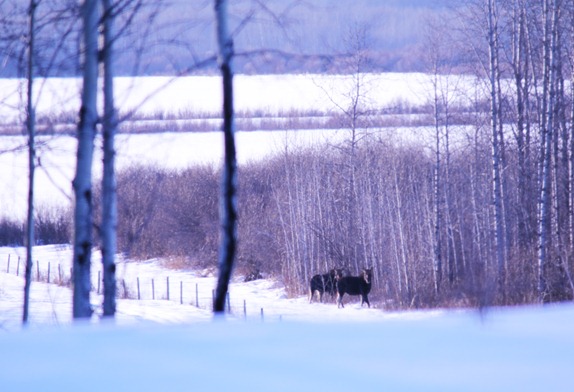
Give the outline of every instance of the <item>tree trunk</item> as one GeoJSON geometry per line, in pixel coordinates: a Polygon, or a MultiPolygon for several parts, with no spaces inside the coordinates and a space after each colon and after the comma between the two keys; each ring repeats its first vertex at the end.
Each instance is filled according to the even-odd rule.
{"type": "Polygon", "coordinates": [[[544,51],[543,116],[544,116],[542,125],[541,140],[542,169],[541,174],[540,185],[539,219],[538,226],[539,230],[538,249],[538,294],[540,302],[544,302],[548,300],[548,289],[546,273],[547,268],[548,234],[550,233],[551,195],[551,154],[554,114],[554,101],[555,85],[554,81],[555,75],[554,69],[555,55],[555,26],[557,13],[556,4],[556,0],[552,1],[552,9],[549,3],[551,0],[545,0],[544,4],[545,8],[544,12],[545,22],[544,45],[544,51]]]}
{"type": "Polygon", "coordinates": [[[34,59],[35,43],[35,16],[37,4],[36,0],[30,0],[29,11],[29,29],[27,83],[27,123],[29,155],[29,181],[28,204],[26,241],[26,251],[27,255],[26,259],[25,276],[23,316],[22,320],[24,325],[28,325],[29,313],[29,300],[32,275],[33,254],[32,251],[35,240],[34,229],[34,187],[35,165],[36,152],[35,149],[35,110],[33,106],[34,59]]]}
{"type": "Polygon", "coordinates": [[[434,117],[436,149],[435,155],[434,208],[435,221],[434,234],[435,239],[434,246],[434,259],[433,263],[434,277],[434,287],[436,295],[440,292],[442,277],[442,238],[441,234],[442,230],[442,193],[441,160],[440,137],[439,99],[438,92],[438,70],[435,65],[433,78],[434,108],[434,117]]]}
{"type": "Polygon", "coordinates": [[[92,218],[93,213],[92,198],[92,168],[94,144],[94,140],[98,118],[97,111],[98,53],[98,27],[99,23],[98,0],[85,0],[82,9],[84,49],[83,80],[82,100],[78,130],[77,165],[73,186],[75,197],[73,267],[73,315],[74,319],[89,318],[92,314],[92,309],[90,303],[91,282],[90,278],[92,239],[92,218]]]}
{"type": "Polygon", "coordinates": [[[489,50],[489,81],[490,85],[492,149],[492,162],[493,170],[492,174],[493,192],[494,220],[494,235],[495,235],[498,289],[504,291],[503,285],[505,281],[504,256],[505,245],[504,240],[502,195],[501,164],[501,155],[499,141],[500,137],[498,128],[499,116],[498,94],[497,89],[498,67],[498,37],[497,25],[495,12],[496,8],[495,0],[488,0],[488,28],[489,50]]]}
{"type": "Polygon", "coordinates": [[[223,82],[223,125],[225,153],[222,183],[221,208],[221,242],[219,254],[219,273],[214,302],[214,312],[221,315],[224,311],[225,302],[234,262],[236,250],[236,244],[237,208],[236,203],[237,171],[235,137],[234,109],[233,104],[233,78],[232,59],[234,54],[232,39],[228,30],[227,0],[215,0],[215,7],[218,46],[219,50],[219,61],[223,82]]]}
{"type": "Polygon", "coordinates": [[[103,278],[104,284],[103,315],[113,317],[116,310],[116,278],[115,273],[116,267],[115,263],[117,216],[115,167],[115,152],[114,141],[117,128],[117,115],[114,102],[114,77],[113,66],[114,52],[113,48],[114,40],[114,10],[110,0],[102,0],[103,8],[103,41],[104,88],[103,149],[103,180],[102,225],[101,229],[102,243],[103,278]]]}
{"type": "Polygon", "coordinates": [[[513,45],[513,67],[516,92],[516,106],[517,126],[516,137],[518,160],[518,188],[521,212],[518,219],[518,245],[521,250],[524,250],[532,240],[528,222],[528,216],[531,211],[528,207],[529,203],[528,181],[529,171],[527,154],[528,148],[526,134],[526,125],[527,117],[525,97],[528,93],[526,86],[528,82],[526,77],[527,67],[527,57],[524,53],[526,49],[525,40],[525,26],[526,20],[524,5],[521,3],[515,7],[515,23],[513,45]]]}

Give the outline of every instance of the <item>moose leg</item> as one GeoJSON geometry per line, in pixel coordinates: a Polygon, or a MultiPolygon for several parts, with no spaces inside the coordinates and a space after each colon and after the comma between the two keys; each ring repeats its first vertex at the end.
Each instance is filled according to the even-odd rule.
{"type": "Polygon", "coordinates": [[[321,290],[319,290],[319,295],[320,303],[322,303],[322,301],[323,295],[326,290],[326,284],[324,276],[321,276],[321,290]]]}
{"type": "Polygon", "coordinates": [[[368,299],[368,295],[367,294],[363,294],[362,297],[361,307],[362,307],[364,303],[368,303],[367,304],[370,309],[370,304],[368,299]]]}
{"type": "Polygon", "coordinates": [[[343,294],[337,293],[337,298],[338,308],[344,308],[343,302],[342,301],[344,293],[343,294]]]}

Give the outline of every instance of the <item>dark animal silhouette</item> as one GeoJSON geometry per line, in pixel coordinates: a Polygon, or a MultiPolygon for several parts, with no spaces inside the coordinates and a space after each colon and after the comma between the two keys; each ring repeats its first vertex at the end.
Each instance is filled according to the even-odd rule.
{"type": "Polygon", "coordinates": [[[338,274],[336,283],[337,295],[337,299],[338,307],[344,307],[343,302],[343,297],[345,293],[352,295],[361,295],[361,307],[365,302],[370,308],[370,304],[368,299],[368,295],[371,289],[372,279],[372,268],[367,269],[363,269],[361,276],[347,276],[343,277],[338,274]]]}
{"type": "Polygon", "coordinates": [[[342,275],[341,271],[336,269],[331,269],[327,274],[315,275],[311,278],[310,282],[309,303],[311,303],[315,292],[318,291],[319,293],[319,301],[322,303],[323,293],[327,292],[332,296],[334,296],[336,292],[336,285],[337,277],[342,275]]]}

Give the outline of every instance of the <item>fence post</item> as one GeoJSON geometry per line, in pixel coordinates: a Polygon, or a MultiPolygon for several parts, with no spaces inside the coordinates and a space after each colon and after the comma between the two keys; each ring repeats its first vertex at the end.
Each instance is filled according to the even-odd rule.
{"type": "Polygon", "coordinates": [[[166,280],[167,282],[167,299],[169,302],[170,298],[169,282],[169,275],[166,280]]]}
{"type": "Polygon", "coordinates": [[[155,300],[155,287],[154,280],[152,277],[152,299],[155,300]]]}
{"type": "Polygon", "coordinates": [[[58,264],[58,269],[59,283],[62,284],[63,284],[61,270],[61,266],[62,265],[58,264]]]}
{"type": "Polygon", "coordinates": [[[184,282],[180,281],[180,304],[183,304],[183,283],[184,282]]]}
{"type": "Polygon", "coordinates": [[[128,298],[127,286],[126,285],[125,279],[122,279],[122,283],[124,291],[124,298],[128,298]]]}
{"type": "Polygon", "coordinates": [[[196,302],[196,307],[199,308],[198,297],[198,284],[197,282],[195,286],[196,302]]]}
{"type": "Polygon", "coordinates": [[[246,319],[247,318],[246,313],[246,301],[244,298],[243,303],[244,319],[246,319]]]}
{"type": "Polygon", "coordinates": [[[10,254],[8,254],[7,270],[6,272],[9,273],[10,261],[10,254]]]}
{"type": "Polygon", "coordinates": [[[138,275],[137,280],[137,288],[138,296],[138,300],[141,300],[140,287],[140,280],[138,275]]]}
{"type": "Polygon", "coordinates": [[[49,285],[50,281],[50,274],[51,264],[52,263],[48,262],[47,278],[47,282],[49,285]]]}
{"type": "Polygon", "coordinates": [[[261,317],[261,321],[264,321],[264,311],[262,307],[260,311],[261,317]]]}
{"type": "Polygon", "coordinates": [[[231,313],[230,300],[229,290],[226,294],[226,298],[227,306],[228,313],[231,313]]]}
{"type": "MultiPolygon", "coordinates": [[[[98,271],[97,288],[97,294],[100,294],[100,289],[101,275],[101,271],[98,271]]],[[[125,286],[125,281],[124,284],[125,286]]]]}
{"type": "Polygon", "coordinates": [[[39,264],[39,260],[36,261],[37,269],[37,280],[40,281],[40,277],[39,264]]]}

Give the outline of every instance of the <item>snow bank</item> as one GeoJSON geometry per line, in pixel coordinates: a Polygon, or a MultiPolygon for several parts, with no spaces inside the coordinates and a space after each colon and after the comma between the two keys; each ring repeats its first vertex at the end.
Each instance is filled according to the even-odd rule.
{"type": "Polygon", "coordinates": [[[3,390],[82,391],[123,390],[141,391],[238,390],[261,391],[345,391],[354,390],[377,391],[566,391],[571,389],[574,341],[570,328],[574,319],[574,307],[565,305],[546,308],[526,308],[491,312],[483,319],[472,313],[449,313],[438,317],[415,320],[399,317],[385,321],[360,323],[246,322],[225,321],[162,327],[145,325],[136,327],[88,326],[6,334],[0,335],[0,376],[3,390]]]}
{"type": "MultiPolygon", "coordinates": [[[[15,265],[7,266],[7,254],[14,264],[22,248],[0,248],[0,327],[11,332],[0,332],[0,383],[2,390],[81,391],[123,390],[144,391],[235,390],[266,391],[345,391],[354,390],[377,391],[571,391],[571,372],[574,367],[574,334],[574,305],[568,304],[490,310],[481,314],[475,311],[426,311],[389,313],[378,309],[361,308],[355,301],[344,309],[338,309],[334,303],[308,304],[306,297],[288,299],[280,282],[265,280],[244,283],[238,278],[231,286],[231,297],[245,299],[256,312],[245,320],[241,310],[216,321],[208,310],[174,300],[119,300],[115,325],[93,320],[91,324],[71,325],[71,293],[69,289],[51,284],[33,282],[31,297],[32,325],[24,331],[19,328],[23,280],[14,274],[15,265]],[[265,307],[265,318],[258,317],[259,307],[265,307]]],[[[214,278],[191,271],[166,271],[158,261],[120,265],[122,279],[132,279],[135,275],[162,278],[163,274],[205,282],[208,291],[214,284],[214,278]]],[[[42,260],[40,274],[45,274],[47,260],[69,267],[70,247],[35,247],[35,258],[42,260]]],[[[93,272],[98,269],[98,256],[96,251],[93,272]]],[[[101,302],[101,297],[93,295],[94,306],[101,302]]]]}

